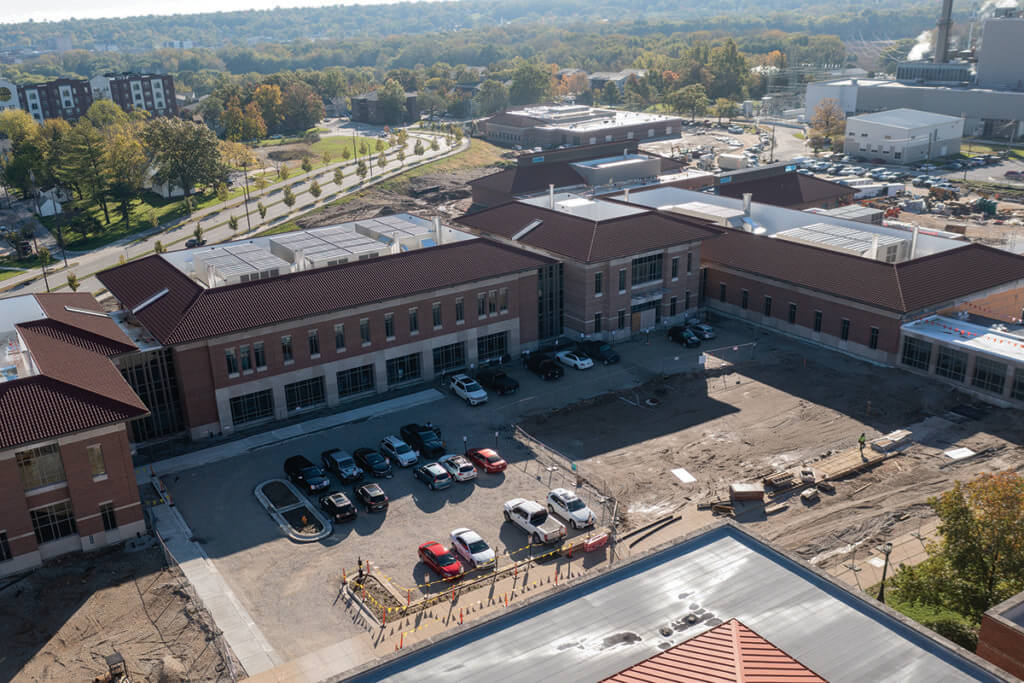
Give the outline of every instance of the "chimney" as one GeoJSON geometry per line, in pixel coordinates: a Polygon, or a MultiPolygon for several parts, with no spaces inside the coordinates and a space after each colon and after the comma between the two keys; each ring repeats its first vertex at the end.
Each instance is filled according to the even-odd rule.
{"type": "Polygon", "coordinates": [[[752,193],[742,193],[743,208],[744,216],[750,218],[751,208],[752,193]]]}
{"type": "Polygon", "coordinates": [[[624,200],[625,202],[629,202],[630,188],[626,187],[624,191],[624,200]]]}
{"type": "Polygon", "coordinates": [[[878,256],[879,242],[879,235],[875,234],[872,239],[872,244],[870,252],[870,258],[873,260],[877,260],[878,256]]]}
{"type": "Polygon", "coordinates": [[[952,9],[952,0],[943,0],[941,14],[938,22],[933,61],[936,64],[941,64],[946,62],[952,21],[951,15],[952,9]]]}
{"type": "Polygon", "coordinates": [[[549,184],[549,208],[554,210],[555,196],[555,192],[554,188],[555,188],[554,184],[549,184]]]}
{"type": "Polygon", "coordinates": [[[916,224],[914,227],[909,259],[914,259],[916,256],[916,252],[918,241],[920,227],[916,224]]]}
{"type": "Polygon", "coordinates": [[[301,271],[305,269],[305,263],[304,250],[298,249],[294,251],[294,261],[293,268],[295,272],[301,271]]]}

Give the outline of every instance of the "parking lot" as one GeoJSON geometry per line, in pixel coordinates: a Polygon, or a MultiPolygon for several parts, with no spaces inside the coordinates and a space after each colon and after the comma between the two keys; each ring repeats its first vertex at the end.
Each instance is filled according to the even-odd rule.
{"type": "MultiPolygon", "coordinates": [[[[619,364],[580,371],[566,368],[565,378],[545,383],[513,362],[508,371],[522,384],[518,393],[503,397],[492,395],[487,404],[472,408],[450,395],[442,395],[437,401],[266,447],[241,456],[184,471],[165,480],[178,508],[213,562],[275,649],[288,660],[362,632],[337,600],[343,568],[352,573],[360,559],[369,560],[398,587],[412,589],[415,600],[417,585],[438,580],[417,560],[417,546],[432,539],[448,546],[450,530],[460,527],[473,528],[499,554],[517,550],[516,559],[547,551],[521,551],[529,543],[524,531],[503,521],[502,504],[511,498],[522,497],[543,503],[549,489],[560,485],[574,490],[575,477],[563,467],[549,471],[550,460],[538,461],[536,454],[512,440],[511,425],[523,415],[543,413],[589,396],[642,384],[661,372],[677,372],[694,368],[701,349],[689,349],[667,342],[662,332],[647,342],[639,341],[616,345],[623,358],[619,364]],[[387,513],[360,513],[356,521],[336,523],[333,534],[320,542],[301,544],[288,540],[252,494],[259,482],[284,477],[283,464],[287,457],[301,453],[319,464],[322,451],[339,447],[351,452],[360,447],[376,447],[381,439],[408,423],[429,421],[441,428],[450,452],[462,452],[464,438],[468,447],[495,447],[510,464],[503,474],[480,473],[474,483],[453,483],[451,488],[433,492],[407,468],[396,468],[393,478],[379,480],[391,501],[387,513]]],[[[606,513],[590,488],[576,491],[594,511],[600,525],[606,513]]],[[[717,341],[725,344],[748,340],[749,329],[739,327],[733,332],[722,330],[717,341]]],[[[352,485],[343,485],[332,475],[332,491],[352,492],[352,485]]],[[[509,560],[499,556],[499,566],[509,560]]]]}

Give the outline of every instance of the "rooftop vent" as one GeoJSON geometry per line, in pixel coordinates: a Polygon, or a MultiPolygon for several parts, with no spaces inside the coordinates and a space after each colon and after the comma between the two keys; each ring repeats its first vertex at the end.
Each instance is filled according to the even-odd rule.
{"type": "Polygon", "coordinates": [[[520,240],[533,230],[538,227],[543,223],[543,219],[534,219],[519,231],[513,235],[511,239],[515,242],[520,240]]]}

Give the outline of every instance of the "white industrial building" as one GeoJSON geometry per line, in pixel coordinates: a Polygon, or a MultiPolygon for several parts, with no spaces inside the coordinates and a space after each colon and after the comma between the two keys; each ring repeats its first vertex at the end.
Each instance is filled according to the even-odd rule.
{"type": "Polygon", "coordinates": [[[863,159],[881,159],[886,163],[905,164],[952,155],[959,153],[965,123],[962,118],[911,109],[901,108],[887,111],[865,114],[847,119],[844,151],[851,156],[863,159]]]}

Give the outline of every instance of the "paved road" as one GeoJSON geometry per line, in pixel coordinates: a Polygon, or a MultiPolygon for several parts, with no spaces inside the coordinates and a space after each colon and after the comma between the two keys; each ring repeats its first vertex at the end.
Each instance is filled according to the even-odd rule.
{"type": "MultiPolygon", "coordinates": [[[[468,149],[469,140],[465,138],[452,150],[441,138],[439,151],[430,150],[430,134],[410,131],[404,164],[397,160],[397,149],[389,151],[389,163],[382,169],[378,168],[374,154],[372,174],[363,181],[355,174],[356,162],[352,160],[329,164],[308,174],[302,173],[269,186],[261,193],[251,186],[252,196],[249,206],[249,217],[254,233],[280,224],[353,192],[427,162],[436,160],[468,149]],[[283,196],[285,187],[290,187],[298,200],[290,209],[283,203],[283,196]],[[308,192],[312,179],[318,179],[323,193],[315,200],[308,192]],[[345,178],[341,186],[334,185],[333,174],[336,167],[344,167],[345,178]],[[417,138],[423,140],[426,153],[421,157],[412,157],[417,138]],[[261,221],[255,205],[261,201],[267,208],[266,218],[261,221]]],[[[118,264],[121,258],[131,260],[153,252],[157,240],[167,249],[182,248],[186,240],[192,237],[197,223],[202,226],[204,239],[210,244],[243,237],[248,234],[244,202],[240,196],[199,211],[171,226],[131,236],[90,252],[68,254],[69,270],[79,276],[84,291],[97,291],[103,288],[93,274],[118,264]],[[227,224],[230,216],[239,217],[239,229],[234,233],[227,224]]],[[[34,269],[23,275],[0,281],[3,297],[47,290],[39,269],[34,269]]],[[[41,240],[54,254],[54,263],[50,269],[49,280],[51,289],[65,284],[66,273],[53,238],[45,230],[41,240]]],[[[24,212],[25,208],[16,204],[16,209],[24,212]]]]}

